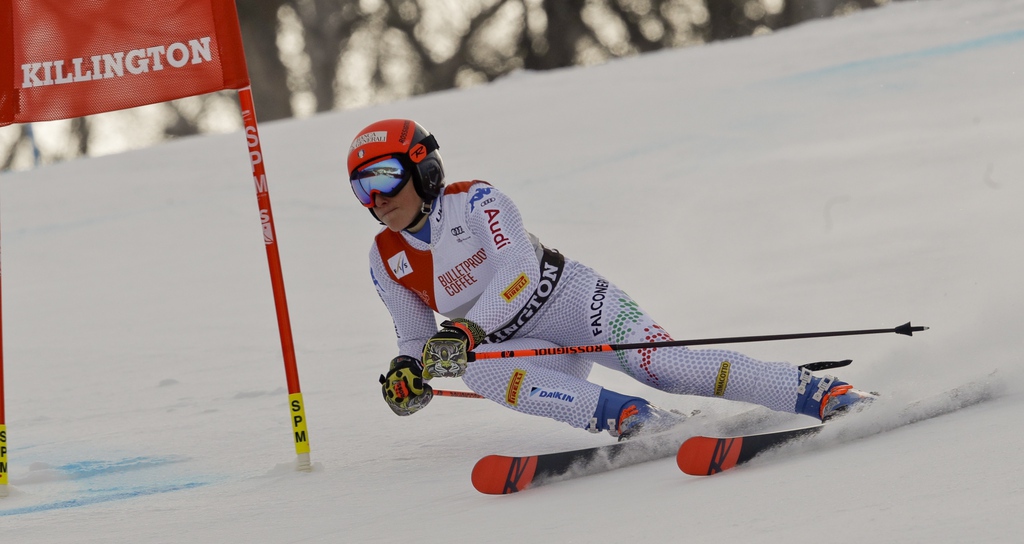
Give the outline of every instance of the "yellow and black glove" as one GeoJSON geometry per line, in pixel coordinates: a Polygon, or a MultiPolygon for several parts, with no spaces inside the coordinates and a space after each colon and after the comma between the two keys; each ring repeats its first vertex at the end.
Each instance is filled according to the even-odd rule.
{"type": "Polygon", "coordinates": [[[391,360],[388,374],[380,376],[379,380],[382,386],[382,391],[385,401],[398,416],[407,416],[413,414],[427,405],[433,397],[433,391],[429,384],[425,383],[423,377],[423,366],[421,362],[412,357],[401,355],[391,360]]]}

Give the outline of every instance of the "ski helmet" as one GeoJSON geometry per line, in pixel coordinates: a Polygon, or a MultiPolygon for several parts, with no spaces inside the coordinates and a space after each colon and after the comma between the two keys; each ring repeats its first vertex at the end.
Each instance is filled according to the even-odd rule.
{"type": "Polygon", "coordinates": [[[433,136],[420,125],[412,120],[400,119],[387,119],[371,124],[359,132],[351,144],[348,154],[347,165],[350,177],[361,167],[383,157],[390,156],[396,157],[409,172],[417,194],[426,202],[431,201],[439,195],[444,185],[444,172],[442,160],[438,151],[439,146],[433,136]]]}

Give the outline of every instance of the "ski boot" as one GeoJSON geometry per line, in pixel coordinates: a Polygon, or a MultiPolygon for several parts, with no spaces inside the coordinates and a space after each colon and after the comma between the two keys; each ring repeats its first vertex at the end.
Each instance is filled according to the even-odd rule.
{"type": "Polygon", "coordinates": [[[686,420],[687,416],[678,412],[661,409],[638,397],[628,397],[605,389],[601,392],[598,402],[598,407],[588,429],[592,432],[608,431],[611,436],[616,437],[621,441],[641,436],[666,431],[686,420]]]}
{"type": "Polygon", "coordinates": [[[859,411],[878,397],[876,393],[870,393],[858,390],[848,384],[828,375],[822,378],[814,376],[807,369],[802,369],[799,384],[795,412],[817,418],[823,422],[830,420],[853,411],[859,411]]]}
{"type": "Polygon", "coordinates": [[[677,411],[671,411],[660,408],[644,401],[639,403],[632,403],[625,406],[619,417],[617,429],[618,440],[622,441],[641,436],[667,431],[686,420],[687,416],[677,411]]]}

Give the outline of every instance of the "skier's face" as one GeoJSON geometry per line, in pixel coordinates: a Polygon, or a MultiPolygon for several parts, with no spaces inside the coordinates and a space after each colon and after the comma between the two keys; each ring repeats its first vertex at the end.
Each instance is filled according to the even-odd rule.
{"type": "Polygon", "coordinates": [[[413,183],[406,183],[403,189],[392,198],[379,193],[374,195],[374,205],[373,210],[376,215],[390,230],[397,232],[409,226],[420,210],[422,201],[416,191],[413,183]]]}

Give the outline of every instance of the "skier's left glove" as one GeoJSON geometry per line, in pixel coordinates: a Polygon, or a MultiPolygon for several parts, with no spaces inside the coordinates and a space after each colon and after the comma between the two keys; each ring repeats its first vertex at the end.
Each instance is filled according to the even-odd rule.
{"type": "Polygon", "coordinates": [[[483,341],[485,335],[483,329],[471,321],[459,318],[442,322],[440,330],[425,343],[423,352],[424,378],[429,379],[436,377],[460,377],[465,373],[468,362],[468,353],[483,341]]]}
{"type": "Polygon", "coordinates": [[[412,357],[401,355],[392,359],[387,375],[381,375],[379,379],[384,399],[392,410],[399,416],[408,416],[425,407],[433,397],[433,390],[428,384],[424,383],[421,362],[412,357]]]}

